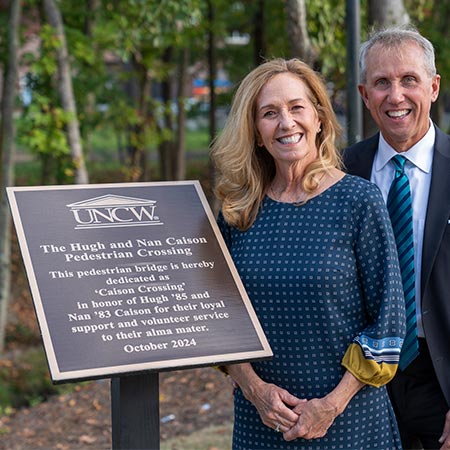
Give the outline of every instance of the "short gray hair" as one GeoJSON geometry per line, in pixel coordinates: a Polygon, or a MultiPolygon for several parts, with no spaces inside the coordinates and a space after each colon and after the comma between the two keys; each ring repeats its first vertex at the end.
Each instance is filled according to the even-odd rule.
{"type": "Polygon", "coordinates": [[[394,48],[399,47],[406,42],[415,42],[423,51],[423,60],[425,68],[430,77],[435,76],[437,72],[435,62],[435,53],[434,48],[431,42],[423,36],[414,28],[409,26],[394,27],[376,31],[361,45],[359,56],[360,80],[362,84],[366,84],[367,70],[366,64],[368,53],[374,45],[379,44],[386,48],[394,48]]]}

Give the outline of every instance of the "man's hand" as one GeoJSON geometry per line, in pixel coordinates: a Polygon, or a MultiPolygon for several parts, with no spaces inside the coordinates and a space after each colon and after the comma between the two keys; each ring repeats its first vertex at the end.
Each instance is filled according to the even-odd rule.
{"type": "Polygon", "coordinates": [[[444,426],[443,433],[439,441],[442,445],[439,450],[446,450],[450,449],[450,410],[446,413],[446,418],[444,426]]]}

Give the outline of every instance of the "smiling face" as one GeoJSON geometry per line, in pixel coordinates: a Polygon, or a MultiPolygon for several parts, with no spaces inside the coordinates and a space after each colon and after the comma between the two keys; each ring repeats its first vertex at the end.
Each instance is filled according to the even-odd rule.
{"type": "Polygon", "coordinates": [[[281,73],[271,78],[261,90],[256,101],[256,112],[255,120],[258,136],[257,141],[259,146],[264,146],[278,164],[283,163],[291,164],[301,161],[304,166],[317,157],[316,137],[320,127],[320,123],[316,109],[308,97],[307,87],[296,75],[289,73],[281,73]]]}
{"type": "Polygon", "coordinates": [[[440,75],[431,76],[425,69],[423,51],[419,45],[413,42],[406,42],[399,48],[384,48],[377,43],[370,49],[366,59],[367,72],[366,83],[358,87],[364,102],[388,143],[399,152],[406,151],[419,141],[428,131],[431,105],[437,98],[439,93],[440,75]]]}

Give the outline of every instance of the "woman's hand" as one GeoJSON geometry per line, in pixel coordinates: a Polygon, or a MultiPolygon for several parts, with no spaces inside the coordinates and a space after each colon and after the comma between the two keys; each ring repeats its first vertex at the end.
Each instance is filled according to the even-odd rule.
{"type": "Polygon", "coordinates": [[[267,426],[281,432],[287,431],[297,423],[298,419],[298,414],[291,409],[301,404],[307,400],[301,400],[291,394],[287,391],[271,383],[266,383],[262,381],[253,386],[251,390],[244,392],[245,397],[256,407],[263,423],[267,426]]]}
{"type": "Polygon", "coordinates": [[[293,411],[299,415],[299,419],[292,429],[286,431],[283,435],[285,440],[290,441],[297,438],[314,439],[323,437],[333,423],[337,416],[343,412],[352,398],[358,391],[364,387],[364,384],[348,371],[346,371],[340,382],[329,394],[322,398],[314,398],[304,403],[298,404],[293,411]]]}
{"type": "Polygon", "coordinates": [[[297,423],[298,418],[298,414],[293,411],[295,407],[306,401],[299,399],[291,394],[286,390],[279,387],[274,384],[264,382],[254,371],[250,363],[231,365],[227,367],[229,374],[242,391],[246,399],[250,401],[257,409],[263,423],[267,426],[278,431],[283,432],[287,431],[297,423]]]}
{"type": "Polygon", "coordinates": [[[290,441],[298,438],[313,439],[324,437],[330,427],[333,423],[338,414],[337,408],[326,397],[322,398],[315,398],[296,406],[294,410],[299,416],[297,423],[289,430],[284,432],[283,436],[286,441],[290,441]]]}

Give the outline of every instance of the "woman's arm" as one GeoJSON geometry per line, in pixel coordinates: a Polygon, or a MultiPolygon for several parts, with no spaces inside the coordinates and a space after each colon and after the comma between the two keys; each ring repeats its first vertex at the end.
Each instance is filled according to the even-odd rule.
{"type": "Polygon", "coordinates": [[[298,423],[284,434],[285,440],[292,440],[301,437],[308,439],[323,437],[338,415],[342,413],[356,393],[365,385],[382,386],[391,380],[396,370],[405,328],[405,317],[403,292],[397,254],[395,250],[395,241],[384,201],[378,188],[368,183],[355,190],[352,214],[354,236],[354,248],[358,282],[361,287],[362,300],[367,323],[350,344],[341,363],[346,370],[341,380],[333,390],[322,398],[314,398],[294,409],[299,415],[298,423]]]}

